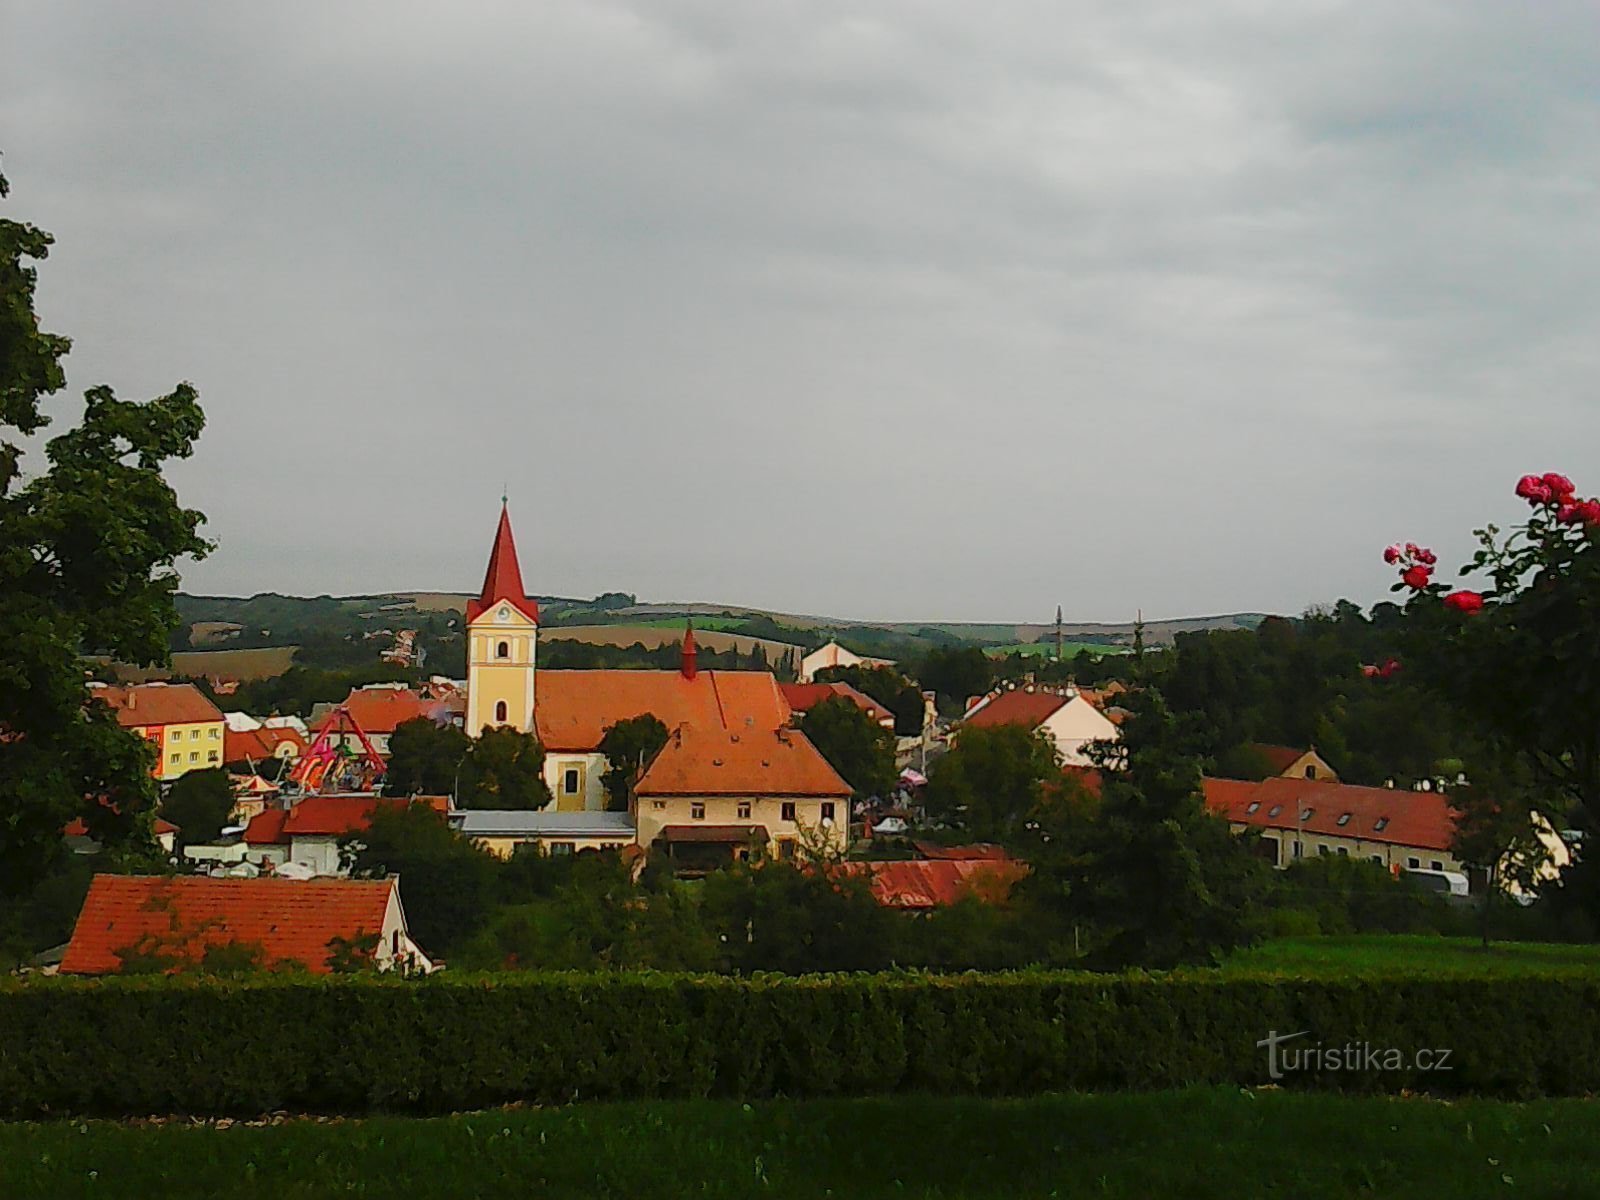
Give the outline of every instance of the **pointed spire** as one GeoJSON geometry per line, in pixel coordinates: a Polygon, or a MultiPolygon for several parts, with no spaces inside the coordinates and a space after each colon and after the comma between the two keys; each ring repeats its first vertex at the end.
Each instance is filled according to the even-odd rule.
{"type": "Polygon", "coordinates": [[[468,601],[466,615],[469,622],[501,601],[507,601],[537,624],[539,616],[536,602],[525,593],[506,501],[503,496],[502,510],[481,594],[475,599],[468,601]]]}
{"type": "Polygon", "coordinates": [[[681,673],[685,679],[692,680],[697,676],[697,651],[692,624],[692,618],[686,622],[686,629],[682,645],[681,673]]]}

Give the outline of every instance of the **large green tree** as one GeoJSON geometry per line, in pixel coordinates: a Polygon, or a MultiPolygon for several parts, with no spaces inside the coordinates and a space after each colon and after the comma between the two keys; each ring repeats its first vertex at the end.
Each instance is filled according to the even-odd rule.
{"type": "Polygon", "coordinates": [[[803,716],[802,729],[806,737],[852,788],[856,800],[888,796],[896,785],[895,738],[868,713],[847,697],[835,696],[817,703],[803,716]]]}
{"type": "Polygon", "coordinates": [[[400,796],[454,794],[457,776],[472,743],[470,738],[454,725],[438,723],[428,718],[417,718],[397,725],[390,737],[388,767],[384,782],[385,794],[400,796]]]}
{"type": "Polygon", "coordinates": [[[628,811],[631,795],[631,789],[639,771],[650,762],[666,743],[670,734],[666,725],[653,714],[647,713],[618,721],[607,728],[598,747],[599,752],[607,759],[608,766],[602,777],[602,784],[607,794],[608,806],[612,811],[628,811]]]}
{"type": "Polygon", "coordinates": [[[1059,756],[1049,736],[1021,725],[963,728],[952,750],[938,761],[924,795],[924,807],[931,817],[971,838],[1010,844],[1026,839],[1025,830],[1046,797],[1046,785],[1060,778],[1059,756]]]}
{"type": "Polygon", "coordinates": [[[486,729],[473,741],[460,767],[460,790],[458,801],[460,807],[482,809],[542,809],[553,799],[543,777],[544,751],[536,736],[507,727],[486,729]]]}
{"type": "Polygon", "coordinates": [[[180,845],[215,842],[234,808],[234,793],[226,771],[216,768],[188,772],[174,781],[161,805],[162,815],[180,828],[176,841],[180,845]]]}
{"type": "Polygon", "coordinates": [[[71,343],[40,328],[35,308],[36,262],[45,258],[53,239],[35,226],[0,218],[0,895],[22,895],[46,873],[61,851],[61,828],[75,816],[84,816],[93,837],[111,846],[148,844],[156,794],[149,742],[121,729],[105,705],[86,702],[82,654],[92,651],[135,663],[164,662],[177,617],[173,602],[177,559],[203,556],[209,548],[198,532],[203,516],[182,506],[161,472],[166,461],[189,456],[204,423],[194,388],[183,383],[170,394],[145,403],[118,400],[108,386],[90,388],[80,424],[46,442],[43,468],[24,475],[22,446],[10,438],[35,436],[49,424],[42,401],[66,386],[62,361],[71,343]]]}

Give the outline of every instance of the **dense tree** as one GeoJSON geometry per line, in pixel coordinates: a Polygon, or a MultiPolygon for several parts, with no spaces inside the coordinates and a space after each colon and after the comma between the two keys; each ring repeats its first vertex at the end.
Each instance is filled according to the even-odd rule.
{"type": "Polygon", "coordinates": [[[402,807],[380,806],[373,815],[368,829],[341,840],[341,855],[354,876],[366,879],[400,875],[401,897],[413,936],[429,955],[450,955],[490,916],[496,888],[498,861],[451,828],[434,808],[420,803],[402,807]]]}
{"type": "Polygon", "coordinates": [[[1033,819],[1046,795],[1045,785],[1061,777],[1059,757],[1052,741],[1044,734],[1019,725],[969,727],[961,731],[954,747],[938,762],[924,794],[924,805],[930,817],[970,838],[1012,844],[1024,839],[1026,824],[1033,819]]]}
{"type": "Polygon", "coordinates": [[[934,691],[946,705],[960,707],[968,698],[985,693],[994,679],[994,666],[985,652],[977,647],[941,647],[930,651],[920,666],[918,677],[924,688],[934,691]]]}
{"type": "MultiPolygon", "coordinates": [[[[195,390],[185,383],[166,396],[144,403],[118,400],[108,386],[89,389],[81,423],[47,442],[45,467],[23,482],[21,446],[0,439],[0,732],[0,895],[24,895],[45,875],[62,852],[60,831],[75,815],[84,817],[93,836],[107,845],[148,844],[156,794],[149,742],[121,728],[104,704],[86,703],[81,652],[96,652],[134,663],[164,662],[176,621],[174,563],[183,556],[201,557],[209,548],[198,532],[202,514],[182,508],[161,472],[166,461],[189,456],[204,423],[195,390]]],[[[61,362],[69,340],[40,330],[34,307],[36,272],[31,263],[45,258],[52,238],[32,225],[0,218],[0,435],[34,436],[49,423],[41,402],[66,384],[61,362]]]]}
{"type": "Polygon", "coordinates": [[[925,708],[922,693],[916,684],[892,667],[858,665],[824,668],[815,675],[817,682],[845,682],[881,704],[895,715],[895,735],[903,737],[917,736],[922,733],[925,708]]]}
{"type": "Polygon", "coordinates": [[[536,736],[507,727],[486,729],[472,743],[460,767],[460,793],[457,801],[461,807],[483,809],[543,809],[553,798],[543,778],[544,751],[536,736]]]}
{"type": "Polygon", "coordinates": [[[418,718],[397,725],[390,737],[388,769],[384,781],[385,794],[402,796],[455,794],[457,775],[472,742],[462,730],[451,724],[441,724],[426,718],[418,718]]]}
{"type": "Polygon", "coordinates": [[[608,766],[602,777],[602,784],[607,794],[608,808],[614,811],[628,811],[632,787],[640,770],[649,763],[667,742],[669,735],[666,725],[653,714],[647,713],[618,721],[606,729],[598,748],[607,761],[608,766]]]}
{"type": "Polygon", "coordinates": [[[890,795],[896,784],[894,736],[848,697],[835,696],[817,703],[805,715],[801,724],[804,735],[852,788],[855,799],[862,800],[890,795]]]}
{"type": "Polygon", "coordinates": [[[817,971],[881,970],[893,965],[897,917],[876,903],[860,877],[838,878],[814,867],[772,861],[714,872],[703,882],[703,913],[706,924],[717,935],[732,970],[801,973],[817,971]]]}
{"type": "Polygon", "coordinates": [[[226,771],[216,768],[188,772],[173,782],[161,804],[162,815],[178,827],[177,844],[183,846],[216,841],[234,807],[233,789],[226,771]]]}

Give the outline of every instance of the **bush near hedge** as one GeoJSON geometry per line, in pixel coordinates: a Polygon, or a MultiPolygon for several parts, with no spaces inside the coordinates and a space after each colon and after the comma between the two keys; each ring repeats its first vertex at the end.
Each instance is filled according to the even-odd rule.
{"type": "Polygon", "coordinates": [[[517,974],[404,981],[372,977],[205,979],[159,977],[31,981],[0,986],[0,1117],[21,1118],[63,1114],[252,1114],[281,1109],[338,1112],[458,1110],[502,1103],[673,1097],[857,1096],[901,1092],[990,1095],[1267,1082],[1265,1052],[1255,1044],[1269,1032],[1314,1031],[1299,1043],[1363,1040],[1378,1047],[1451,1049],[1450,1072],[1347,1071],[1291,1075],[1284,1084],[1373,1093],[1417,1090],[1522,1097],[1600,1092],[1600,981],[1584,978],[1308,980],[1024,972],[981,976],[880,975],[740,978],[649,974],[517,974]]]}

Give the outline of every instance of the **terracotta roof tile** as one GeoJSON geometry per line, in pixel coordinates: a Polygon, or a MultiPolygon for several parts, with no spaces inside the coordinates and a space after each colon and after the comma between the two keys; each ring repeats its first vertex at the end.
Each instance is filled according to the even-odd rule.
{"type": "Polygon", "coordinates": [[[288,815],[288,810],[269,808],[254,816],[245,829],[243,840],[250,845],[287,845],[290,839],[283,829],[288,815]]]}
{"type": "Polygon", "coordinates": [[[1013,886],[1028,873],[1027,865],[1015,860],[965,859],[856,862],[840,864],[832,869],[845,876],[864,876],[875,899],[886,907],[921,910],[952,904],[969,895],[990,903],[1001,903],[1007,899],[1013,886]]]}
{"type": "MultiPolygon", "coordinates": [[[[404,808],[413,802],[411,798],[368,795],[311,795],[300,800],[287,813],[281,831],[288,836],[342,836],[365,829],[369,825],[373,812],[380,807],[404,808]]],[[[448,805],[448,797],[427,797],[420,800],[442,814],[448,805]]]]}
{"type": "Polygon", "coordinates": [[[735,795],[757,797],[802,796],[849,797],[853,790],[800,731],[748,729],[737,733],[688,727],[677,731],[646,769],[635,788],[639,796],[666,796],[735,795]]]}
{"type": "Polygon", "coordinates": [[[825,700],[835,697],[843,697],[850,700],[879,723],[893,722],[893,714],[878,702],[847,683],[840,681],[828,683],[779,683],[779,689],[792,710],[803,713],[825,700]]]}
{"type": "Polygon", "coordinates": [[[121,727],[132,728],[212,722],[222,722],[222,712],[191,683],[146,683],[123,686],[103,686],[90,689],[90,697],[103,701],[113,709],[121,727]]]}
{"type": "Polygon", "coordinates": [[[122,967],[116,952],[144,944],[196,961],[209,946],[238,942],[260,946],[267,965],[294,961],[315,972],[326,973],[330,938],[380,933],[396,881],[242,879],[97,875],[92,882],[60,968],[67,974],[112,974],[122,967]]]}
{"type": "Polygon", "coordinates": [[[536,685],[535,722],[539,739],[547,751],[588,752],[597,747],[608,727],[620,720],[651,712],[671,730],[684,725],[699,729],[774,730],[789,725],[791,710],[770,672],[699,671],[692,680],[679,671],[631,670],[552,670],[538,672],[536,685]]]}
{"type": "Polygon", "coordinates": [[[1013,724],[1036,728],[1066,704],[1070,697],[1043,691],[1029,691],[1019,688],[1000,694],[980,707],[962,721],[968,727],[988,727],[1013,724]]]}
{"type": "Polygon", "coordinates": [[[1454,838],[1456,817],[1445,793],[1377,788],[1298,778],[1274,777],[1258,782],[1206,778],[1204,782],[1207,807],[1229,820],[1257,827],[1284,830],[1301,829],[1304,833],[1444,851],[1449,849],[1454,838]],[[1300,822],[1300,813],[1309,809],[1311,814],[1300,822]]]}

